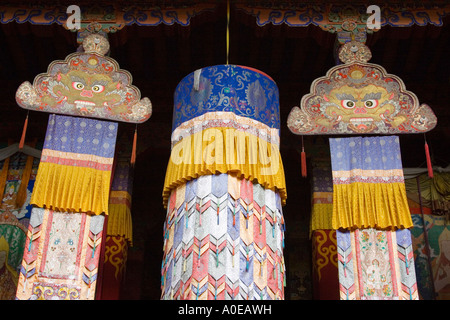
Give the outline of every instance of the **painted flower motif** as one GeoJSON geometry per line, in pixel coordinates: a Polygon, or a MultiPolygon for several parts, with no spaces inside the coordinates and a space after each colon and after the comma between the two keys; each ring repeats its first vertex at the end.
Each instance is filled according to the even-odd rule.
{"type": "Polygon", "coordinates": [[[152,112],[152,105],[149,99],[147,98],[143,98],[132,106],[132,113],[128,116],[132,119],[139,120],[150,116],[152,112]]]}
{"type": "Polygon", "coordinates": [[[385,297],[386,296],[392,296],[392,290],[390,286],[390,285],[387,284],[383,286],[382,291],[385,297]]]}
{"type": "Polygon", "coordinates": [[[362,232],[361,233],[361,239],[363,242],[367,242],[369,240],[369,236],[368,232],[364,231],[362,232]]]}
{"type": "Polygon", "coordinates": [[[365,292],[367,297],[368,296],[373,296],[375,292],[375,289],[371,287],[366,287],[365,292]]]}
{"type": "Polygon", "coordinates": [[[385,234],[383,232],[379,232],[378,234],[377,232],[377,241],[380,242],[384,242],[386,239],[385,234]]]}

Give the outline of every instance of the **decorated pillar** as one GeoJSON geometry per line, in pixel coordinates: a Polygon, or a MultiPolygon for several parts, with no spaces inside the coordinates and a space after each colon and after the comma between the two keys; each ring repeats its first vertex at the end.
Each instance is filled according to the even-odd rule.
{"type": "Polygon", "coordinates": [[[101,292],[97,295],[97,299],[108,300],[119,300],[121,288],[124,282],[129,247],[133,247],[133,237],[131,207],[133,184],[133,168],[130,163],[128,151],[116,154],[116,162],[109,200],[109,213],[107,221],[104,255],[102,274],[100,278],[101,282],[101,292]]]}
{"type": "Polygon", "coordinates": [[[283,253],[285,228],[282,207],[287,199],[283,166],[279,151],[279,99],[277,86],[269,76],[257,70],[238,65],[218,65],[200,69],[186,76],[177,86],[174,97],[174,112],[172,134],[172,150],[167,169],[163,193],[164,204],[167,208],[167,215],[164,227],[164,253],[161,275],[162,299],[240,300],[251,299],[284,299],[285,267],[283,253]]]}
{"type": "Polygon", "coordinates": [[[25,148],[20,153],[17,142],[1,149],[0,154],[2,165],[2,169],[0,175],[0,194],[2,195],[0,209],[0,300],[14,300],[16,291],[18,280],[25,244],[28,224],[30,219],[31,211],[30,199],[38,167],[40,151],[29,146],[24,146],[25,148]]]}
{"type": "Polygon", "coordinates": [[[322,163],[313,167],[312,174],[312,205],[310,233],[312,244],[312,265],[313,299],[318,300],[339,300],[339,294],[338,265],[336,231],[332,226],[333,198],[333,191],[332,174],[328,163],[322,163]]]}
{"type": "Polygon", "coordinates": [[[394,299],[409,300],[418,299],[418,295],[410,230],[412,223],[407,203],[401,163],[399,138],[395,136],[360,138],[330,139],[330,149],[332,156],[333,180],[333,224],[337,231],[340,289],[341,299],[394,299]],[[348,160],[345,155],[341,157],[339,151],[350,156],[348,160]]]}
{"type": "Polygon", "coordinates": [[[18,105],[26,109],[50,113],[44,144],[34,187],[30,202],[33,206],[30,220],[16,295],[16,299],[65,299],[69,300],[94,299],[105,230],[105,216],[109,214],[110,194],[118,125],[117,121],[139,123],[146,121],[151,116],[151,104],[148,98],[141,99],[140,91],[133,85],[130,73],[121,69],[115,60],[105,55],[109,50],[108,40],[99,34],[91,34],[84,38],[81,50],[68,56],[63,60],[52,62],[46,73],[38,74],[33,83],[25,82],[17,89],[16,98],[18,105]]]}
{"type": "Polygon", "coordinates": [[[332,227],[337,233],[339,282],[341,299],[417,299],[418,297],[410,229],[413,225],[407,201],[401,159],[399,134],[425,133],[435,127],[437,120],[429,105],[419,103],[414,93],[407,91],[401,79],[394,75],[387,73],[383,67],[366,62],[371,58],[370,50],[361,42],[349,41],[339,49],[339,58],[343,63],[330,69],[325,76],[317,79],[313,82],[310,93],[302,97],[301,108],[294,107],[288,117],[288,127],[294,134],[303,135],[323,134],[328,135],[350,135],[350,137],[329,138],[333,184],[333,196],[332,227]],[[367,137],[361,135],[377,135],[367,137]]]}

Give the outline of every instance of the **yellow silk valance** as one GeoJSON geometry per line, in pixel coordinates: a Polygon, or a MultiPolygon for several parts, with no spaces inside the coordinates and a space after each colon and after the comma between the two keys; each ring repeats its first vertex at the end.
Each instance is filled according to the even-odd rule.
{"type": "Polygon", "coordinates": [[[225,173],[250,180],[255,180],[265,188],[279,191],[283,206],[287,198],[285,182],[284,170],[280,153],[277,145],[269,142],[263,138],[234,128],[221,127],[219,128],[208,128],[186,137],[173,146],[167,169],[163,192],[163,202],[166,207],[171,190],[191,179],[208,174],[225,173]]]}
{"type": "Polygon", "coordinates": [[[63,165],[41,161],[39,165],[38,171],[30,203],[39,207],[66,212],[85,212],[91,214],[108,214],[109,197],[111,174],[111,170],[99,170],[91,168],[63,165]]]}
{"type": "Polygon", "coordinates": [[[132,244],[132,229],[131,204],[131,195],[126,191],[111,191],[109,203],[109,214],[107,222],[107,234],[115,236],[123,236],[127,240],[130,245],[132,244]]]}
{"type": "Polygon", "coordinates": [[[333,187],[333,210],[332,225],[333,229],[352,229],[375,228],[386,229],[409,228],[413,226],[406,195],[405,186],[403,182],[382,183],[375,183],[356,182],[349,184],[335,184],[333,187]]]}
{"type": "Polygon", "coordinates": [[[310,232],[321,229],[329,230],[327,229],[333,229],[332,222],[333,206],[332,202],[328,204],[314,204],[312,208],[311,220],[310,225],[310,232]]]}

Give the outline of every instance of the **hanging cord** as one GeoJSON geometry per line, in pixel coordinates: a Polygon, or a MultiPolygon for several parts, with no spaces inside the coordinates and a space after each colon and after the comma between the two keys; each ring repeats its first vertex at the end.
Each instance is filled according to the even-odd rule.
{"type": "Polygon", "coordinates": [[[137,123],[136,125],[133,139],[132,150],[131,158],[130,162],[132,167],[134,167],[136,160],[136,155],[137,137],[137,123]]]}
{"type": "Polygon", "coordinates": [[[25,143],[25,139],[28,123],[29,110],[27,110],[27,115],[25,120],[23,129],[21,138],[19,144],[19,148],[20,150],[23,149],[25,143]]]}
{"type": "Polygon", "coordinates": [[[304,149],[304,145],[303,136],[301,136],[302,147],[301,152],[301,173],[302,177],[307,177],[307,169],[306,158],[306,154],[304,149]]]}
{"type": "Polygon", "coordinates": [[[426,159],[428,172],[428,176],[431,178],[433,178],[433,171],[430,154],[429,149],[426,138],[426,136],[424,133],[425,147],[424,145],[425,149],[426,159]]]}
{"type": "Polygon", "coordinates": [[[230,37],[229,32],[230,14],[230,0],[227,0],[227,22],[226,39],[226,63],[228,66],[229,62],[229,39],[230,37]]]}

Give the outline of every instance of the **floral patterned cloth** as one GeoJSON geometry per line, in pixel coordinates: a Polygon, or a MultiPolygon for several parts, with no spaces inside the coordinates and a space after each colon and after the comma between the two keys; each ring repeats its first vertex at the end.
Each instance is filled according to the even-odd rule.
{"type": "Polygon", "coordinates": [[[173,126],[173,131],[184,122],[209,112],[214,112],[223,111],[232,112],[237,115],[251,118],[267,125],[273,128],[280,128],[279,107],[279,97],[277,85],[270,77],[260,71],[243,66],[233,65],[218,65],[200,69],[186,76],[179,84],[176,89],[173,99],[177,102],[174,107],[173,126]]]}

